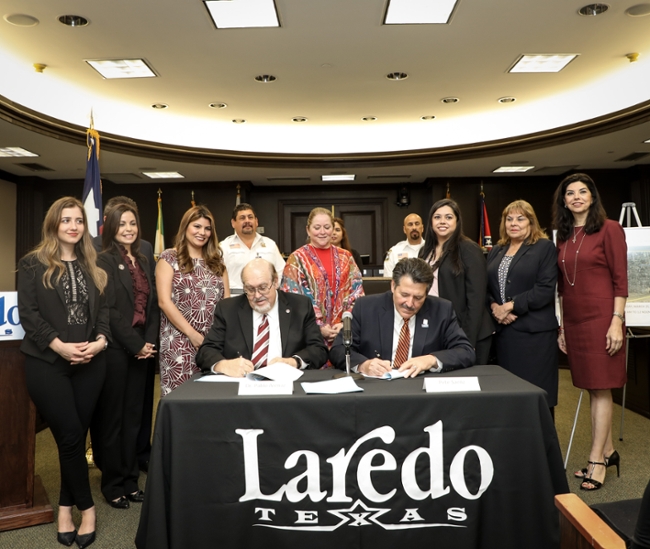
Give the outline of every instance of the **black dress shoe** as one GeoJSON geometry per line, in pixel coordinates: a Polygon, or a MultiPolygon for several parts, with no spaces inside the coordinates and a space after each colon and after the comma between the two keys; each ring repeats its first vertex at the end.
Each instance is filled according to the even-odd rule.
{"type": "Polygon", "coordinates": [[[120,496],[117,500],[113,500],[109,501],[109,503],[113,508],[120,509],[128,509],[130,506],[129,501],[127,500],[125,496],[120,496]]]}
{"type": "Polygon", "coordinates": [[[77,534],[75,540],[79,548],[79,549],[83,549],[91,545],[95,541],[96,537],[96,532],[94,531],[87,534],[81,535],[77,534]]]}
{"type": "Polygon", "coordinates": [[[128,500],[132,502],[141,503],[145,500],[145,494],[142,490],[138,490],[135,492],[127,495],[128,500]]]}
{"type": "Polygon", "coordinates": [[[77,533],[76,529],[75,531],[68,532],[62,533],[64,532],[57,532],[57,541],[61,544],[67,546],[71,546],[75,540],[77,533]]]}

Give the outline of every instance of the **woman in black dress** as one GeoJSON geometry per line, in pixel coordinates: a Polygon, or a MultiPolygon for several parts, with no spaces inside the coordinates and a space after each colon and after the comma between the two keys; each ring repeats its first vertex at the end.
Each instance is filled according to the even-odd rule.
{"type": "Polygon", "coordinates": [[[26,384],[32,401],[50,427],[58,448],[61,477],[57,541],[69,547],[75,541],[82,549],[95,541],[96,514],[90,488],[85,452],[86,433],[104,381],[106,366],[104,351],[110,338],[109,313],[104,296],[107,274],[96,266],[96,255],[87,226],[87,219],[81,202],[75,198],[65,197],[56,201],[47,212],[43,225],[41,241],[34,250],[20,260],[18,271],[18,307],[25,334],[20,350],[25,354],[26,384]],[[81,512],[81,524],[77,532],[72,517],[73,505],[81,512]]]}

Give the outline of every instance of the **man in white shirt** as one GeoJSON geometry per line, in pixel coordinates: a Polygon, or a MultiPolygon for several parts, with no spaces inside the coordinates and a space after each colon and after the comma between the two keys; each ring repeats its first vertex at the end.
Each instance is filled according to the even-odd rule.
{"type": "Polygon", "coordinates": [[[221,373],[233,377],[242,377],[253,370],[280,361],[300,369],[321,367],[327,362],[328,352],[316,321],[313,305],[307,296],[278,291],[278,276],[272,264],[259,258],[248,263],[242,272],[244,294],[219,301],[215,309],[213,325],[196,355],[196,363],[204,372],[221,373]]]}
{"type": "Polygon", "coordinates": [[[422,238],[424,230],[421,217],[416,214],[408,214],[404,220],[403,230],[407,239],[396,244],[387,252],[384,264],[384,277],[391,278],[396,263],[402,259],[412,257],[417,258],[421,247],[425,244],[422,238]]]}
{"type": "Polygon", "coordinates": [[[284,269],[285,263],[275,242],[271,239],[257,233],[258,220],[252,206],[246,203],[241,203],[233,210],[231,224],[236,233],[221,241],[220,245],[228,273],[231,295],[241,294],[243,290],[241,275],[242,270],[247,263],[255,258],[262,258],[272,263],[280,276],[284,269]]]}

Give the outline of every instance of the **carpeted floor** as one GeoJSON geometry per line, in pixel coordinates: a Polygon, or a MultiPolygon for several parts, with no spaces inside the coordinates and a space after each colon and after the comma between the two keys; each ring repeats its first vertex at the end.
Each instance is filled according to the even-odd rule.
{"type": "MultiPolygon", "coordinates": [[[[615,444],[621,456],[621,477],[617,479],[614,468],[609,470],[605,486],[601,490],[587,493],[579,489],[579,481],[573,479],[572,472],[586,466],[590,443],[589,398],[584,394],[574,441],[568,465],[570,488],[588,504],[640,498],[650,477],[650,420],[627,410],[625,414],[624,440],[619,442],[621,407],[614,405],[614,428],[615,444]]],[[[100,474],[96,468],[90,468],[90,478],[97,510],[97,540],[92,547],[98,549],[133,549],[141,505],[132,503],[130,510],[117,510],[110,507],[104,500],[99,490],[100,474]]],[[[0,549],[42,549],[63,547],[56,542],[56,528],[55,523],[0,533],[0,549]]],[[[36,474],[40,475],[52,504],[56,505],[59,483],[58,465],[55,444],[48,429],[37,435],[36,448],[36,474]]],[[[577,402],[580,391],[571,386],[569,371],[561,370],[559,404],[556,410],[556,423],[563,454],[565,457],[577,402]]],[[[526,471],[527,463],[521,463],[521,469],[516,473],[535,475],[535,471],[526,471]]],[[[143,473],[139,486],[144,489],[145,477],[143,473]]]]}

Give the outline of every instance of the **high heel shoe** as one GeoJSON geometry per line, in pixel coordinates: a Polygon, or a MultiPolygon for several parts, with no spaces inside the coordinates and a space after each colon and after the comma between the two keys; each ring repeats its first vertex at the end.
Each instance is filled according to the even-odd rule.
{"type": "Polygon", "coordinates": [[[96,537],[96,532],[94,531],[87,534],[82,534],[84,535],[77,534],[75,540],[79,548],[80,549],[84,549],[89,546],[95,541],[96,537]]]}
{"type": "MultiPolygon", "coordinates": [[[[590,491],[594,491],[599,489],[603,486],[604,482],[597,481],[590,476],[590,477],[585,476],[583,482],[580,486],[581,490],[590,491]],[[586,483],[591,484],[591,487],[585,486],[586,483]]],[[[607,464],[604,462],[600,462],[588,461],[589,465],[590,463],[591,475],[593,476],[595,469],[595,465],[601,465],[605,467],[605,471],[606,473],[607,464]]]]}
{"type": "Polygon", "coordinates": [[[61,544],[67,546],[71,546],[75,540],[77,534],[76,530],[69,532],[57,532],[57,541],[61,544]]]}
{"type": "Polygon", "coordinates": [[[620,477],[620,456],[615,449],[610,456],[605,458],[606,467],[616,466],[617,473],[617,477],[620,477]]]}

